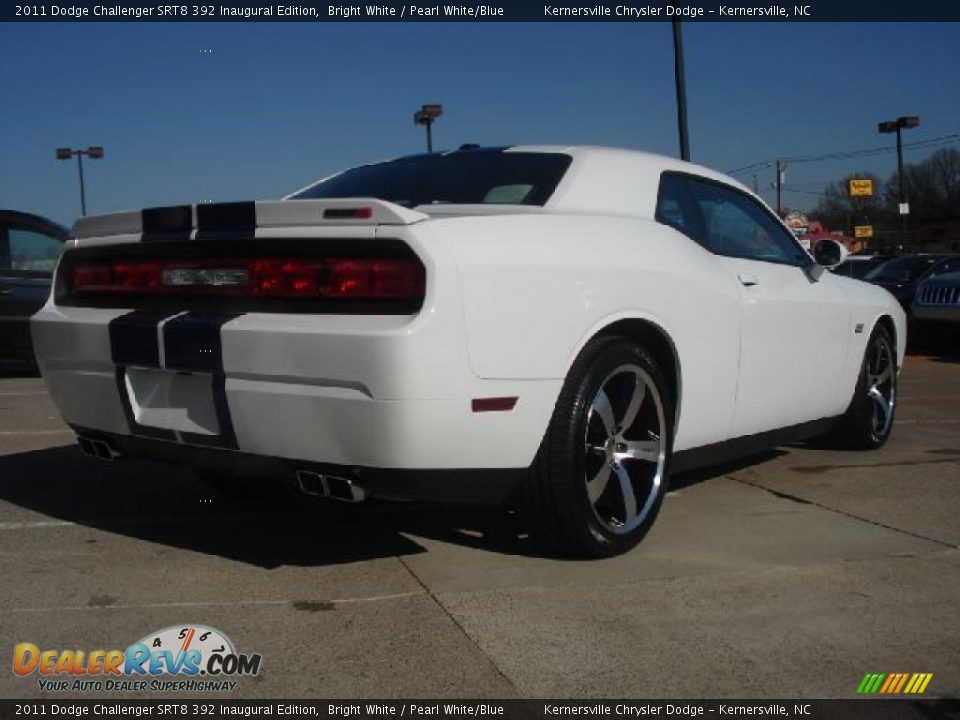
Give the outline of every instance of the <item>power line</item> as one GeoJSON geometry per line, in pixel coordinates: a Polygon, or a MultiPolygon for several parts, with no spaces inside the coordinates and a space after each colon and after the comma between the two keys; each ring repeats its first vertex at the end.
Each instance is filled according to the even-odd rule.
{"type": "MultiPolygon", "coordinates": [[[[794,163],[801,163],[832,160],[852,159],[887,154],[895,151],[895,148],[888,146],[851,151],[837,151],[828,153],[779,158],[779,162],[794,163]]],[[[915,142],[902,144],[904,149],[919,149],[954,144],[960,141],[960,133],[952,134],[915,142]]],[[[763,161],[728,171],[727,174],[734,175],[754,170],[773,167],[778,159],[763,161]]]]}

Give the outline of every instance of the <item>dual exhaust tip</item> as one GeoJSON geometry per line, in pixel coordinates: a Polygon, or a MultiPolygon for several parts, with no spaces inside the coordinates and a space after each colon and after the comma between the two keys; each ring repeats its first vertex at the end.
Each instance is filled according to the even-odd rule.
{"type": "Polygon", "coordinates": [[[78,437],[78,444],[82,453],[87,456],[111,462],[120,457],[122,457],[122,453],[118,451],[108,442],[104,440],[82,437],[78,437]]]}
{"type": "Polygon", "coordinates": [[[305,470],[299,470],[296,474],[297,484],[301,492],[307,495],[316,496],[351,503],[363,502],[366,498],[366,490],[347,478],[305,470]]]}
{"type": "MultiPolygon", "coordinates": [[[[352,503],[364,502],[367,496],[365,489],[348,478],[306,470],[300,470],[296,472],[297,487],[303,494],[352,503]]],[[[104,440],[80,436],[77,441],[81,451],[86,456],[110,462],[122,457],[122,453],[115,449],[109,442],[104,440]]]]}

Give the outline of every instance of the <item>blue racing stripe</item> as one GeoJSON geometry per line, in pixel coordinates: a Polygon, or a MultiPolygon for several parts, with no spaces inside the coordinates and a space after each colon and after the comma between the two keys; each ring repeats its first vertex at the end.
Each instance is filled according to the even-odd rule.
{"type": "Polygon", "coordinates": [[[225,377],[221,336],[221,330],[223,325],[241,315],[243,313],[187,312],[164,323],[163,332],[165,367],[170,370],[207,373],[212,376],[213,401],[220,431],[219,435],[212,436],[193,433],[181,433],[182,439],[189,443],[236,449],[237,442],[225,390],[225,377]]]}
{"type": "Polygon", "coordinates": [[[109,324],[109,332],[112,361],[114,365],[121,366],[133,365],[135,366],[156,368],[160,367],[158,326],[161,321],[173,315],[170,311],[134,310],[111,320],[109,324]]]}

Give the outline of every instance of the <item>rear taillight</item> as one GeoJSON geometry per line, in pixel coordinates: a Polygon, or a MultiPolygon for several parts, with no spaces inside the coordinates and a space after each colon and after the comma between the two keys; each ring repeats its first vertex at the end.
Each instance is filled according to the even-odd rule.
{"type": "Polygon", "coordinates": [[[237,297],[252,299],[289,299],[296,298],[338,301],[422,301],[425,290],[425,275],[423,265],[414,258],[369,257],[355,258],[335,257],[323,258],[251,257],[227,259],[80,261],[67,268],[66,291],[75,300],[116,297],[158,298],[237,297]]]}

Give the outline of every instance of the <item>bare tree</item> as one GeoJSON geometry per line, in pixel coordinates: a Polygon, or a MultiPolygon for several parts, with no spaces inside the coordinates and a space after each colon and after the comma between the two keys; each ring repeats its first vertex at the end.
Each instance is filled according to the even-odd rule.
{"type": "MultiPolygon", "coordinates": [[[[960,213],[960,151],[953,148],[945,148],[937,151],[922,162],[904,165],[904,193],[911,206],[911,215],[915,223],[939,219],[960,213]]],[[[892,209],[896,209],[898,200],[898,180],[895,172],[887,182],[885,192],[887,205],[892,209]]]]}
{"type": "Polygon", "coordinates": [[[846,175],[841,181],[829,183],[816,206],[810,213],[813,218],[820,221],[827,229],[850,232],[853,226],[860,224],[875,224],[885,218],[889,213],[889,209],[883,188],[884,184],[874,174],[863,172],[846,175]],[[873,181],[875,192],[874,196],[860,197],[850,197],[848,188],[850,179],[869,179],[873,181]]]}

